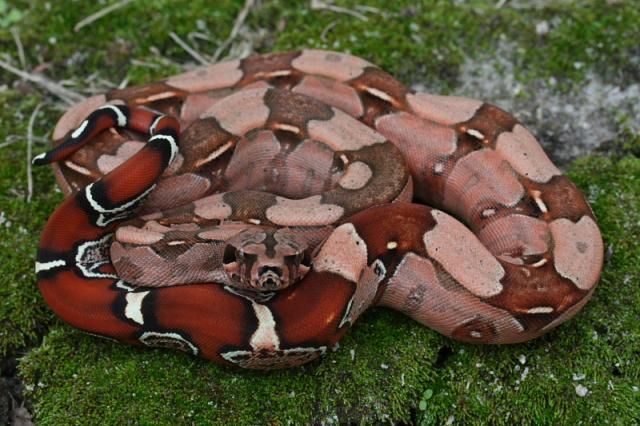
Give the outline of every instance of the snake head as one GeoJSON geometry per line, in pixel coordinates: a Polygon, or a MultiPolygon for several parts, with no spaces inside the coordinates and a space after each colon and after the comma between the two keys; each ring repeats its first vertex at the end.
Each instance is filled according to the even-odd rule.
{"type": "Polygon", "coordinates": [[[311,261],[310,250],[306,242],[291,230],[286,228],[281,229],[271,228],[252,227],[241,232],[227,241],[223,258],[223,266],[228,278],[229,286],[256,291],[269,291],[280,290],[288,287],[301,279],[309,269],[311,261]]]}

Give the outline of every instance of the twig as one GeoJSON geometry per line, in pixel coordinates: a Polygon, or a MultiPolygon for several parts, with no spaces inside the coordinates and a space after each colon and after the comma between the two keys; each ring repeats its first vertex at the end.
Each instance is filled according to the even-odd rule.
{"type": "Polygon", "coordinates": [[[134,0],[122,0],[118,2],[104,8],[91,15],[90,15],[83,19],[74,26],[74,31],[77,32],[82,28],[100,19],[108,14],[125,6],[134,0]]]}
{"type": "Polygon", "coordinates": [[[123,89],[128,85],[129,81],[129,76],[125,76],[125,78],[117,85],[118,89],[123,89]]]}
{"type": "Polygon", "coordinates": [[[7,139],[5,142],[1,143],[0,144],[0,149],[1,149],[8,146],[13,144],[20,141],[18,140],[20,139],[10,139],[12,140],[7,139]]]}
{"type": "Polygon", "coordinates": [[[131,59],[131,64],[139,66],[144,67],[155,69],[159,68],[161,66],[158,64],[140,60],[133,58],[135,59],[131,59]]]}
{"type": "Polygon", "coordinates": [[[183,68],[184,65],[164,56],[162,52],[155,46],[149,46],[149,50],[153,55],[154,60],[166,66],[173,66],[179,69],[183,68]]]}
{"type": "Polygon", "coordinates": [[[321,0],[311,0],[310,6],[312,10],[327,10],[332,11],[338,13],[347,14],[366,22],[368,19],[366,16],[356,11],[335,5],[330,2],[325,2],[321,0]]]}
{"type": "Polygon", "coordinates": [[[367,12],[380,15],[384,15],[384,12],[379,8],[373,6],[363,5],[356,5],[355,8],[359,11],[363,12],[367,12]]]}
{"type": "Polygon", "coordinates": [[[193,43],[195,39],[198,39],[203,40],[208,42],[212,42],[213,40],[211,36],[211,35],[204,33],[195,31],[188,33],[188,36],[189,40],[193,43]]]}
{"type": "Polygon", "coordinates": [[[334,20],[325,27],[321,33],[320,38],[322,41],[326,41],[326,37],[329,32],[337,25],[338,21],[334,20]]]}
{"type": "Polygon", "coordinates": [[[255,4],[255,0],[245,0],[245,3],[243,7],[236,17],[236,19],[229,35],[220,45],[216,50],[213,56],[213,62],[217,62],[221,55],[229,46],[232,42],[237,36],[249,13],[255,4]]]}
{"type": "MultiPolygon", "coordinates": [[[[24,135],[18,135],[12,134],[14,135],[9,135],[5,138],[5,142],[1,143],[0,144],[0,149],[1,149],[21,141],[24,140],[24,135]]],[[[47,138],[43,137],[34,136],[33,139],[34,142],[40,144],[46,144],[50,142],[47,138]]]]}
{"type": "Polygon", "coordinates": [[[23,70],[26,69],[26,62],[24,50],[23,45],[20,38],[19,32],[16,27],[12,27],[11,30],[10,30],[15,42],[20,63],[23,70]]]}
{"type": "Polygon", "coordinates": [[[198,62],[203,65],[207,65],[210,63],[197,52],[193,49],[176,34],[174,32],[170,32],[169,35],[175,42],[194,58],[198,62]]]}
{"type": "Polygon", "coordinates": [[[27,140],[27,175],[28,185],[27,202],[30,202],[33,194],[33,180],[31,163],[32,159],[33,133],[33,128],[36,116],[44,103],[39,103],[35,108],[31,115],[28,125],[27,140]]]}
{"type": "Polygon", "coordinates": [[[83,95],[63,87],[55,82],[40,74],[29,73],[16,68],[7,62],[0,60],[0,67],[11,73],[12,73],[24,79],[32,82],[40,86],[51,93],[57,96],[64,101],[71,105],[86,99],[83,95]]]}

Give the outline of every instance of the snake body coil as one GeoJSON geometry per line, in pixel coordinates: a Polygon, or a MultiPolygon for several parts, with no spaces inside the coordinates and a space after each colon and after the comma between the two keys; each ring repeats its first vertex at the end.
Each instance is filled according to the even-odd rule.
{"type": "Polygon", "coordinates": [[[85,331],[127,343],[178,348],[211,360],[251,368],[280,368],[309,362],[333,347],[356,319],[369,307],[387,305],[444,334],[469,343],[515,343],[535,338],[575,315],[591,297],[603,265],[603,243],[592,212],[578,188],[551,163],[534,137],[515,118],[494,106],[476,100],[413,92],[366,60],[340,53],[305,49],[221,63],[156,82],[94,96],[69,110],[55,128],[56,148],[33,159],[36,164],[54,163],[57,181],[68,197],[53,213],[42,234],[36,264],[39,287],[48,305],[65,321],[85,331]]]}

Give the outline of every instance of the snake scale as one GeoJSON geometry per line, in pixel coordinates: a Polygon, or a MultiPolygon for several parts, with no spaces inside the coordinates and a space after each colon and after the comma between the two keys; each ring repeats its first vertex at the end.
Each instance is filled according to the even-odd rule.
{"type": "Polygon", "coordinates": [[[70,108],[56,125],[53,150],[34,157],[34,164],[53,163],[56,179],[67,198],[52,214],[42,233],[36,262],[37,282],[47,304],[61,319],[86,332],[131,344],[177,348],[220,363],[263,369],[287,367],[305,363],[332,349],[363,311],[376,305],[396,309],[446,336],[472,343],[513,343],[534,339],[575,315],[591,299],[603,262],[603,242],[592,211],[577,187],[549,160],[532,134],[511,115],[492,105],[468,98],[439,96],[412,91],[385,72],[361,58],[337,52],[304,50],[262,55],[215,64],[160,81],[94,96],[70,108]]]}

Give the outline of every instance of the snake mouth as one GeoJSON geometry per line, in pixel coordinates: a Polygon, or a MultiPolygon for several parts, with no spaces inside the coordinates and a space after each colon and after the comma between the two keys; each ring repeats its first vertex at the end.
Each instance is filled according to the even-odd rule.
{"type": "Polygon", "coordinates": [[[266,266],[260,268],[259,277],[256,283],[257,289],[262,290],[275,290],[280,289],[286,287],[286,283],[282,276],[282,269],[278,267],[266,266]]]}

